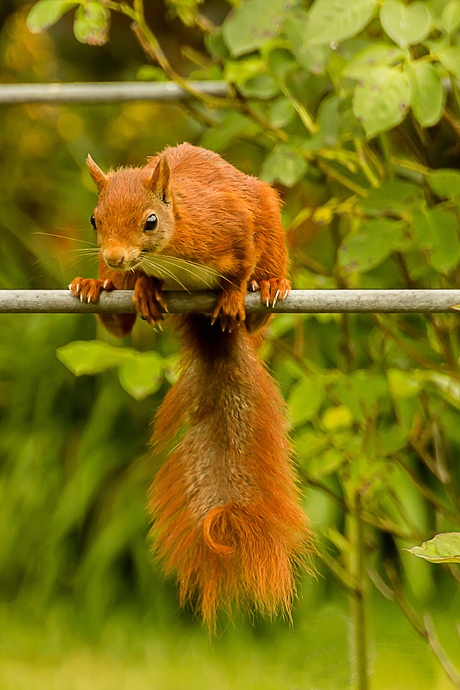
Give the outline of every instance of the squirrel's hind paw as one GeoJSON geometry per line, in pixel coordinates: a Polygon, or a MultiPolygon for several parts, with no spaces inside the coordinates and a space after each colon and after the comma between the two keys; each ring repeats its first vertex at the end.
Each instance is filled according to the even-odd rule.
{"type": "Polygon", "coordinates": [[[227,291],[221,290],[211,317],[212,325],[219,318],[222,331],[226,331],[230,332],[240,325],[245,319],[245,314],[244,301],[245,293],[235,290],[227,291]]]}
{"type": "Polygon", "coordinates": [[[79,298],[81,302],[86,302],[88,303],[97,301],[102,291],[111,291],[115,289],[115,286],[111,280],[89,279],[85,279],[81,277],[76,277],[68,287],[71,293],[75,296],[79,298]]]}
{"type": "Polygon", "coordinates": [[[261,302],[268,307],[274,307],[277,301],[286,299],[290,291],[290,282],[284,278],[275,278],[271,279],[258,281],[259,283],[261,294],[261,302]]]}

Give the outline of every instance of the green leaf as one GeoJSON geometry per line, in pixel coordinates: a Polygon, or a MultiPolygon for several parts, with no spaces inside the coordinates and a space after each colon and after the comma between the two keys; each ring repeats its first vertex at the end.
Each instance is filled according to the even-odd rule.
{"type": "Polygon", "coordinates": [[[410,102],[414,116],[423,127],[429,127],[435,125],[441,118],[444,106],[444,92],[439,74],[433,65],[426,62],[418,61],[414,61],[405,66],[405,70],[409,77],[411,89],[410,102]]]}
{"type": "Polygon", "coordinates": [[[452,0],[444,6],[441,17],[440,27],[448,34],[452,34],[459,28],[460,24],[460,0],[452,0]]]}
{"type": "Polygon", "coordinates": [[[433,51],[445,69],[452,74],[458,79],[460,79],[460,48],[456,46],[447,46],[445,47],[441,47],[433,51]]]}
{"type": "Polygon", "coordinates": [[[417,240],[420,247],[427,257],[429,263],[436,271],[445,274],[454,268],[460,259],[460,243],[458,237],[458,223],[455,216],[451,213],[439,208],[435,208],[416,212],[413,217],[413,224],[414,236],[417,240]]]}
{"type": "Polygon", "coordinates": [[[93,45],[103,45],[108,41],[110,24],[110,14],[109,10],[98,2],[88,0],[76,10],[73,28],[74,34],[78,41],[84,44],[93,45]]]}
{"type": "Polygon", "coordinates": [[[460,172],[449,169],[439,169],[426,176],[427,183],[437,196],[443,199],[458,199],[460,196],[460,172]]]}
{"type": "Polygon", "coordinates": [[[318,110],[317,119],[317,123],[320,129],[320,133],[325,146],[335,146],[338,141],[340,122],[340,107],[342,104],[340,98],[334,94],[331,94],[323,99],[318,110]]]}
{"type": "Polygon", "coordinates": [[[348,408],[355,419],[362,421],[366,413],[370,413],[382,397],[386,397],[388,393],[388,388],[386,379],[381,375],[368,370],[358,370],[343,378],[338,383],[334,385],[333,391],[336,398],[344,405],[348,408]]]}
{"type": "Polygon", "coordinates": [[[31,9],[27,17],[27,26],[30,32],[34,34],[40,33],[52,26],[68,11],[80,3],[72,0],[39,0],[31,9]]]}
{"type": "Polygon", "coordinates": [[[420,207],[424,199],[424,193],[421,187],[411,183],[410,182],[385,182],[378,188],[370,190],[365,198],[360,201],[359,207],[363,213],[373,215],[378,215],[391,213],[404,215],[414,207],[420,207]]]}
{"type": "Polygon", "coordinates": [[[392,44],[382,43],[369,46],[363,50],[358,52],[350,61],[345,64],[345,68],[343,72],[343,76],[356,79],[361,79],[364,72],[374,69],[379,66],[391,66],[398,63],[405,55],[403,51],[392,44]]]}
{"type": "Polygon", "coordinates": [[[376,438],[375,447],[376,451],[379,456],[388,456],[400,450],[406,446],[407,442],[407,435],[400,425],[395,424],[379,432],[376,438]]]}
{"type": "Polygon", "coordinates": [[[220,27],[211,34],[206,34],[204,37],[204,43],[206,48],[210,54],[218,58],[223,61],[227,60],[229,56],[229,52],[227,47],[225,44],[220,27]]]}
{"type": "Polygon", "coordinates": [[[405,5],[398,0],[386,0],[381,8],[380,14],[380,18],[382,26],[387,35],[399,45],[404,47],[421,42],[428,34],[432,27],[432,16],[429,7],[424,2],[414,2],[409,5],[405,5]]]}
{"type": "Polygon", "coordinates": [[[302,460],[314,456],[318,456],[324,449],[327,444],[327,436],[323,433],[317,433],[308,428],[303,429],[295,435],[295,447],[296,453],[302,457],[302,460]]]}
{"type": "Polygon", "coordinates": [[[98,340],[92,341],[75,341],[57,349],[56,354],[59,360],[73,373],[77,376],[88,374],[96,374],[109,369],[116,367],[137,355],[133,349],[115,347],[98,340]]]}
{"type": "Polygon", "coordinates": [[[420,547],[413,547],[410,549],[404,549],[414,555],[434,563],[460,563],[460,532],[450,532],[436,535],[433,539],[422,543],[420,547]]]}
{"type": "Polygon", "coordinates": [[[269,120],[272,125],[277,128],[283,127],[291,123],[296,118],[296,112],[291,102],[286,98],[283,97],[276,100],[271,106],[269,112],[269,120]]]}
{"type": "Polygon", "coordinates": [[[254,98],[265,99],[270,98],[279,93],[279,88],[276,82],[272,76],[268,74],[260,74],[246,81],[239,87],[242,94],[248,98],[254,98]]]}
{"type": "Polygon", "coordinates": [[[399,369],[388,369],[388,380],[390,393],[396,398],[401,399],[411,398],[418,394],[420,387],[420,382],[409,373],[399,369]]]}
{"type": "Polygon", "coordinates": [[[146,81],[163,82],[168,80],[167,76],[162,68],[152,65],[143,65],[136,71],[136,79],[142,81],[146,81]]]}
{"type": "Polygon", "coordinates": [[[344,453],[333,449],[328,449],[322,454],[311,456],[308,462],[302,464],[308,468],[309,474],[313,477],[320,478],[331,474],[341,467],[345,461],[344,453]]]}
{"type": "Polygon", "coordinates": [[[237,86],[245,97],[268,98],[276,94],[279,90],[278,86],[273,77],[267,73],[267,66],[264,60],[258,57],[253,57],[236,61],[229,60],[226,64],[224,75],[226,80],[237,85],[237,86]]]}
{"type": "Polygon", "coordinates": [[[338,262],[341,268],[347,273],[355,272],[364,273],[381,264],[391,252],[395,241],[401,237],[401,223],[397,221],[386,219],[367,220],[361,227],[358,233],[347,235],[341,245],[338,252],[338,262]]]}
{"type": "Polygon", "coordinates": [[[290,416],[293,427],[296,427],[310,419],[316,414],[324,399],[324,390],[322,385],[317,379],[309,378],[305,378],[293,387],[288,399],[288,404],[290,411],[290,416]]]}
{"type": "Polygon", "coordinates": [[[164,366],[162,357],[157,352],[146,352],[126,361],[120,366],[118,374],[121,385],[126,391],[130,395],[136,399],[140,400],[155,392],[161,385],[164,366]]]}
{"type": "Polygon", "coordinates": [[[377,67],[364,76],[363,81],[355,87],[353,98],[353,109],[356,117],[362,124],[369,138],[379,133],[390,129],[402,121],[408,109],[410,98],[410,85],[407,75],[395,69],[387,67],[377,67]]]}
{"type": "Polygon", "coordinates": [[[325,411],[322,417],[322,422],[325,428],[330,431],[334,431],[338,429],[349,427],[353,422],[353,416],[349,408],[342,404],[329,408],[325,411]]]}
{"type": "Polygon", "coordinates": [[[341,42],[356,35],[369,23],[377,6],[377,0],[315,0],[302,27],[304,31],[304,42],[310,45],[328,45],[332,42],[341,42]]]}
{"type": "Polygon", "coordinates": [[[253,137],[257,131],[257,126],[247,117],[235,111],[222,111],[221,118],[219,126],[211,128],[204,132],[200,142],[202,146],[218,152],[225,150],[229,143],[243,133],[253,137]]]}
{"type": "Polygon", "coordinates": [[[294,0],[246,0],[234,10],[230,12],[223,25],[222,31],[225,42],[234,56],[239,56],[250,52],[260,47],[270,40],[277,36],[280,31],[283,19],[295,4],[294,0]]]}
{"type": "Polygon", "coordinates": [[[330,45],[312,45],[305,41],[305,33],[308,26],[309,16],[307,12],[303,11],[289,13],[283,25],[283,29],[291,45],[292,50],[299,63],[308,71],[314,74],[323,74],[326,68],[327,61],[331,53],[330,45]]]}
{"type": "Polygon", "coordinates": [[[288,187],[292,186],[303,176],[307,169],[307,163],[303,157],[286,144],[278,144],[267,157],[262,166],[260,178],[270,183],[278,181],[288,187]]]}
{"type": "Polygon", "coordinates": [[[246,59],[236,60],[227,60],[225,65],[224,76],[225,80],[234,83],[238,86],[245,83],[249,79],[266,71],[266,66],[264,61],[259,57],[251,57],[246,59]]]}
{"type": "Polygon", "coordinates": [[[285,80],[288,75],[298,68],[298,65],[291,52],[287,50],[279,48],[276,48],[269,51],[266,57],[266,62],[271,73],[283,81],[285,80]]]}

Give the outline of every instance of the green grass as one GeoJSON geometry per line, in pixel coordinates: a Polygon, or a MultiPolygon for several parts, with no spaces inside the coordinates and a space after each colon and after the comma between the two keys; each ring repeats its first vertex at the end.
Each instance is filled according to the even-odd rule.
{"type": "MultiPolygon", "coordinates": [[[[112,616],[98,632],[91,634],[69,609],[57,608],[45,618],[26,616],[24,609],[14,606],[1,609],[0,690],[257,690],[344,690],[352,686],[348,647],[349,623],[345,601],[306,612],[293,628],[281,624],[257,626],[254,630],[244,623],[228,626],[217,638],[210,638],[204,631],[179,615],[175,625],[157,627],[149,616],[137,617],[131,612],[112,616]]],[[[450,690],[452,686],[424,643],[419,639],[393,605],[379,601],[373,618],[379,622],[371,636],[372,690],[450,690]]],[[[442,619],[438,631],[454,636],[455,628],[442,619]]]]}

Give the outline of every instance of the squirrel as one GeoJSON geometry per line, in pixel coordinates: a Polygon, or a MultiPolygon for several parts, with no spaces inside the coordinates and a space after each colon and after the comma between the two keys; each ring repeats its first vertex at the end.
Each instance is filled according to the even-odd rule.
{"type": "MultiPolygon", "coordinates": [[[[89,172],[99,191],[98,202],[91,219],[100,249],[99,279],[75,278],[68,289],[83,301],[97,301],[102,290],[133,289],[136,312],[152,326],[160,325],[167,304],[162,290],[218,288],[218,296],[212,315],[192,314],[175,317],[182,345],[181,375],[165,397],[156,416],[152,443],[157,452],[172,445],[172,451],[152,483],[150,502],[156,548],[166,573],[178,576],[181,606],[190,601],[201,613],[206,624],[213,628],[218,608],[231,609],[231,603],[272,616],[279,611],[289,616],[295,591],[295,573],[313,549],[306,517],[298,504],[299,492],[293,472],[283,400],[257,352],[259,331],[270,315],[245,315],[244,301],[247,290],[260,290],[261,301],[268,306],[286,298],[291,287],[286,275],[287,256],[278,195],[268,184],[241,172],[214,152],[184,143],[150,158],[144,167],[118,169],[105,174],[88,155],[89,172]]],[[[101,314],[97,316],[111,334],[123,339],[131,330],[137,314],[101,314]]]]}

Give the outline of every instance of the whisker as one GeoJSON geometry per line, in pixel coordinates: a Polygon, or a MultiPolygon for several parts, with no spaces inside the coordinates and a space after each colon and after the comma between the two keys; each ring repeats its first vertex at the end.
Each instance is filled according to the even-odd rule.
{"type": "MultiPolygon", "coordinates": [[[[205,278],[198,272],[185,268],[184,264],[193,267],[198,267],[202,270],[206,270],[208,268],[200,264],[186,260],[183,260],[176,257],[172,257],[160,255],[162,260],[166,258],[167,259],[172,259],[171,264],[179,266],[181,269],[196,278],[200,278],[200,279],[210,290],[214,287],[204,279],[205,278]]],[[[215,274],[220,277],[223,277],[216,270],[215,274]]],[[[174,276],[176,280],[178,279],[174,276]]]]}
{"type": "MultiPolygon", "coordinates": [[[[169,277],[175,280],[181,284],[179,280],[177,280],[174,274],[163,266],[156,264],[154,260],[145,258],[139,266],[142,270],[142,264],[153,269],[158,273],[159,273],[160,277],[169,277]]],[[[182,286],[184,290],[186,290],[185,286],[182,286]]]]}
{"type": "Polygon", "coordinates": [[[76,248],[68,250],[61,250],[69,253],[90,254],[100,255],[100,249],[97,247],[93,247],[89,248],[76,248]]]}
{"type": "Polygon", "coordinates": [[[35,231],[30,234],[36,235],[40,235],[52,237],[69,240],[70,241],[83,243],[88,244],[94,244],[91,242],[79,239],[69,236],[61,235],[53,233],[46,232],[40,231],[35,231]]]}
{"type": "MultiPolygon", "coordinates": [[[[182,259],[168,255],[160,254],[161,258],[169,260],[172,264],[180,265],[182,268],[184,263],[190,266],[194,267],[194,266],[210,270],[214,272],[216,276],[236,287],[238,285],[217,270],[213,268],[210,269],[204,265],[187,259],[182,259]]],[[[211,287],[208,283],[208,287],[211,287]]],[[[191,273],[195,276],[196,274],[191,273]]]]}
{"type": "Polygon", "coordinates": [[[190,292],[177,277],[172,271],[170,271],[163,266],[159,266],[152,257],[146,258],[142,262],[140,266],[142,267],[142,263],[154,269],[159,273],[161,277],[168,276],[174,280],[179,283],[184,290],[190,294],[190,292]]]}

